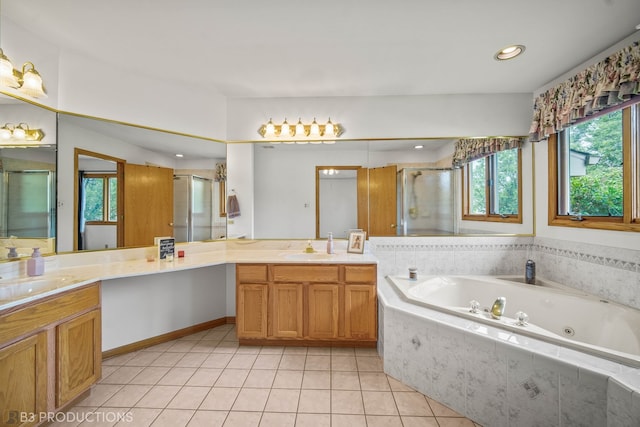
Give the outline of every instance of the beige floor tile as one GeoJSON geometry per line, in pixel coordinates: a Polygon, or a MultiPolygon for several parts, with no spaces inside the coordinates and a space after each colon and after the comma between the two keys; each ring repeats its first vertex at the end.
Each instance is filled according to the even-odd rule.
{"type": "Polygon", "coordinates": [[[302,355],[306,356],[308,349],[307,347],[290,346],[286,346],[284,349],[283,354],[288,355],[302,355]]]}
{"type": "Polygon", "coordinates": [[[130,384],[145,384],[152,385],[157,383],[161,378],[165,376],[170,369],[169,367],[146,367],[130,381],[130,384]]]}
{"type": "Polygon", "coordinates": [[[251,369],[257,357],[257,354],[235,354],[231,359],[227,365],[227,368],[240,369],[251,369]]]}
{"type": "Polygon", "coordinates": [[[331,371],[313,371],[305,370],[303,376],[302,389],[331,389],[331,371]]]}
{"type": "Polygon", "coordinates": [[[151,386],[145,385],[125,385],[109,399],[105,402],[103,406],[112,407],[124,407],[129,408],[134,406],[151,388],[151,386]]]}
{"type": "Polygon", "coordinates": [[[377,348],[354,348],[356,356],[363,356],[376,357],[380,358],[380,356],[378,353],[377,348]]]}
{"type": "Polygon", "coordinates": [[[277,369],[281,360],[282,354],[275,354],[265,353],[267,354],[261,352],[257,357],[253,365],[253,369],[277,369]]]}
{"type": "Polygon", "coordinates": [[[224,369],[218,378],[215,384],[216,387],[242,387],[244,382],[248,376],[249,370],[247,369],[224,369]]]}
{"type": "Polygon", "coordinates": [[[277,370],[258,369],[254,369],[249,371],[249,373],[244,383],[243,387],[248,388],[271,388],[275,378],[277,370]]]}
{"type": "Polygon", "coordinates": [[[210,387],[213,386],[220,375],[223,369],[207,368],[198,368],[194,373],[189,379],[185,385],[190,386],[206,386],[210,387]]]}
{"type": "Polygon", "coordinates": [[[173,341],[173,345],[166,349],[165,351],[170,352],[189,352],[193,347],[196,343],[197,342],[191,341],[181,341],[175,340],[177,341],[173,341]]]}
{"type": "Polygon", "coordinates": [[[367,423],[367,427],[402,427],[402,422],[400,416],[385,416],[367,415],[366,417],[367,423]]]}
{"type": "Polygon", "coordinates": [[[404,427],[440,427],[435,417],[428,417],[406,416],[400,416],[404,427]]]}
{"type": "Polygon", "coordinates": [[[235,354],[259,354],[262,348],[262,346],[239,346],[235,354]]]}
{"type": "Polygon", "coordinates": [[[174,409],[198,409],[200,405],[211,389],[210,387],[201,387],[183,386],[171,401],[167,407],[174,409]]]}
{"type": "Polygon", "coordinates": [[[312,413],[319,414],[330,413],[330,390],[301,390],[298,408],[298,413],[312,413]]]}
{"type": "Polygon", "coordinates": [[[76,404],[77,407],[97,407],[103,404],[110,398],[118,391],[123,387],[122,385],[102,384],[95,384],[91,389],[91,394],[86,398],[76,404]]]}
{"type": "MultiPolygon", "coordinates": [[[[63,419],[59,419],[50,424],[48,427],[75,427],[81,422],[92,417],[94,412],[100,408],[94,407],[78,407],[70,410],[67,412],[74,412],[73,418],[70,416],[63,419]]],[[[4,425],[11,426],[15,425],[18,423],[8,424],[8,423],[4,425]]]]}
{"type": "Polygon", "coordinates": [[[327,370],[327,371],[331,369],[331,355],[316,355],[308,354],[306,360],[305,366],[305,370],[327,370]]]}
{"type": "Polygon", "coordinates": [[[382,362],[379,358],[375,357],[368,357],[356,356],[357,365],[359,371],[364,372],[362,371],[377,372],[383,372],[383,366],[382,362]]]}
{"type": "Polygon", "coordinates": [[[359,390],[361,389],[359,376],[358,372],[351,372],[345,371],[343,372],[332,372],[331,384],[332,390],[359,390]]]}
{"type": "Polygon", "coordinates": [[[202,339],[207,333],[207,331],[202,331],[194,333],[193,333],[177,339],[177,341],[186,341],[193,340],[197,341],[202,339]]]}
{"type": "Polygon", "coordinates": [[[265,346],[261,348],[260,353],[261,354],[282,355],[284,352],[285,347],[281,346],[265,346]]]}
{"type": "Polygon", "coordinates": [[[234,354],[237,350],[239,346],[237,342],[233,341],[222,341],[214,348],[213,353],[234,354]]]}
{"type": "Polygon", "coordinates": [[[202,402],[199,408],[201,410],[229,411],[232,407],[236,398],[240,391],[240,388],[221,388],[213,387],[209,392],[202,402]]]}
{"type": "Polygon", "coordinates": [[[331,414],[364,414],[364,408],[363,404],[362,393],[359,391],[331,390],[331,414]]]}
{"type": "Polygon", "coordinates": [[[114,366],[122,366],[129,360],[133,358],[137,355],[137,352],[131,352],[133,353],[128,353],[108,358],[103,360],[103,364],[109,366],[113,365],[114,366]]]}
{"type": "Polygon", "coordinates": [[[181,388],[181,386],[153,386],[135,405],[137,408],[155,408],[164,409],[175,396],[181,388]]]}
{"type": "Polygon", "coordinates": [[[394,397],[398,411],[403,416],[419,416],[432,417],[434,415],[424,395],[417,392],[393,392],[394,397]]]}
{"type": "Polygon", "coordinates": [[[399,415],[391,392],[377,391],[363,391],[362,393],[365,411],[365,414],[370,415],[399,415]]]}
{"type": "Polygon", "coordinates": [[[185,352],[165,352],[152,362],[149,366],[159,366],[172,367],[188,353],[185,352]]]}
{"type": "Polygon", "coordinates": [[[196,368],[200,367],[210,354],[206,353],[187,353],[184,357],[177,362],[174,366],[179,367],[192,367],[196,368]]]}
{"type": "Polygon", "coordinates": [[[366,417],[364,415],[360,415],[338,414],[332,413],[331,418],[331,427],[367,427],[366,421],[366,417]]]}
{"type": "Polygon", "coordinates": [[[268,412],[297,412],[300,394],[300,390],[296,389],[271,389],[266,405],[264,410],[268,412]]]}
{"type": "Polygon", "coordinates": [[[331,423],[331,414],[309,414],[299,413],[296,418],[296,427],[330,427],[331,423]]]}
{"type": "Polygon", "coordinates": [[[332,351],[330,347],[309,347],[307,353],[307,355],[324,355],[326,356],[331,355],[331,351],[332,351]]]}
{"type": "Polygon", "coordinates": [[[475,427],[474,423],[470,420],[462,417],[436,417],[439,427],[475,427]]]}
{"type": "Polygon", "coordinates": [[[404,384],[398,380],[392,377],[387,375],[387,379],[389,383],[389,385],[392,391],[415,391],[410,387],[404,384]]]}
{"type": "Polygon", "coordinates": [[[197,410],[189,422],[187,427],[221,427],[224,423],[228,414],[228,411],[207,411],[197,410]]]}
{"type": "Polygon", "coordinates": [[[170,369],[164,377],[160,379],[156,385],[182,385],[186,384],[191,377],[196,371],[196,368],[187,368],[175,367],[170,369]]]}
{"type": "Polygon", "coordinates": [[[444,405],[426,396],[427,402],[428,402],[433,413],[437,417],[461,417],[461,415],[455,411],[444,405]]]}
{"type": "Polygon", "coordinates": [[[334,371],[357,371],[357,367],[356,360],[355,356],[344,356],[332,355],[331,360],[331,369],[334,371]]]}
{"type": "Polygon", "coordinates": [[[246,388],[242,388],[239,393],[232,407],[231,411],[251,411],[262,412],[269,396],[269,389],[246,388]]]}
{"type": "Polygon", "coordinates": [[[262,414],[259,412],[247,412],[231,411],[228,415],[223,427],[258,427],[262,414]]]}
{"type": "Polygon", "coordinates": [[[161,352],[144,351],[140,351],[132,358],[127,361],[124,365],[127,366],[148,366],[163,353],[161,352]]]}
{"type": "Polygon", "coordinates": [[[196,343],[190,350],[190,352],[198,352],[211,353],[216,348],[219,343],[219,341],[215,340],[203,340],[196,342],[196,343]]]}
{"type": "Polygon", "coordinates": [[[332,347],[330,352],[332,356],[355,356],[355,349],[352,347],[332,347]]]}
{"type": "Polygon", "coordinates": [[[262,414],[259,426],[262,427],[295,427],[296,413],[270,413],[266,412],[262,414]]]}
{"type": "Polygon", "coordinates": [[[280,360],[279,369],[294,370],[300,370],[304,369],[305,365],[306,358],[306,354],[289,354],[285,353],[280,360]]]}
{"type": "Polygon", "coordinates": [[[303,371],[283,370],[277,370],[272,388],[289,388],[300,389],[301,387],[303,375],[303,371]]]}
{"type": "Polygon", "coordinates": [[[384,373],[380,372],[359,372],[360,381],[361,389],[368,391],[390,391],[391,389],[387,377],[384,373]]]}
{"type": "Polygon", "coordinates": [[[204,362],[202,363],[201,367],[212,368],[225,368],[234,355],[230,353],[214,353],[209,355],[208,355],[204,362]]]}
{"type": "Polygon", "coordinates": [[[108,376],[104,378],[99,382],[102,384],[127,384],[137,375],[145,368],[143,367],[130,367],[122,366],[108,376]]]}
{"type": "Polygon", "coordinates": [[[104,365],[103,363],[102,368],[102,374],[101,379],[105,378],[110,375],[114,372],[119,369],[119,366],[111,365],[104,365]]]}
{"type": "Polygon", "coordinates": [[[218,329],[220,328],[215,328],[210,330],[204,335],[202,339],[212,340],[216,340],[221,341],[228,332],[229,331],[218,329]]]}
{"type": "Polygon", "coordinates": [[[118,408],[102,407],[96,409],[91,415],[90,417],[86,418],[78,424],[78,427],[89,427],[93,426],[98,427],[113,427],[118,421],[127,419],[127,413],[129,412],[129,408],[118,408]]]}
{"type": "Polygon", "coordinates": [[[134,426],[139,427],[146,427],[150,426],[162,411],[164,409],[150,408],[131,408],[129,411],[130,417],[122,420],[116,424],[116,427],[130,427],[134,426]]]}
{"type": "Polygon", "coordinates": [[[182,427],[186,426],[193,415],[195,411],[191,410],[177,409],[164,409],[151,425],[153,427],[182,427]]]}

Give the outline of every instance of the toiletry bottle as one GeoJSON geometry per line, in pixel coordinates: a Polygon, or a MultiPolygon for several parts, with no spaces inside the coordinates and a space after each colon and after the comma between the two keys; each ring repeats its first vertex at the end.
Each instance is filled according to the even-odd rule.
{"type": "Polygon", "coordinates": [[[334,252],[334,244],[332,234],[331,232],[328,233],[327,248],[327,254],[333,254],[334,252]]]}
{"type": "Polygon", "coordinates": [[[31,256],[27,261],[27,272],[28,276],[41,276],[44,272],[44,263],[45,261],[43,257],[41,256],[39,248],[33,248],[33,252],[31,256]]]}

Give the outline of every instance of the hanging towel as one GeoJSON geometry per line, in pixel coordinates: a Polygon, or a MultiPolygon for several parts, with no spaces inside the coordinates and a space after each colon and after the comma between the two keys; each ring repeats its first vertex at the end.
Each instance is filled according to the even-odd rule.
{"type": "Polygon", "coordinates": [[[234,218],[240,216],[240,211],[239,204],[237,198],[238,197],[234,194],[228,196],[227,203],[227,218],[234,218]]]}

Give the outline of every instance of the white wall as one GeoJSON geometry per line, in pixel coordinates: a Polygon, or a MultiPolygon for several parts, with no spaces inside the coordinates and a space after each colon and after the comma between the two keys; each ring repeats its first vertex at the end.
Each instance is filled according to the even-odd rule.
{"type": "Polygon", "coordinates": [[[357,228],[357,201],[357,197],[353,196],[357,194],[357,178],[351,178],[321,179],[319,184],[320,206],[323,207],[320,213],[320,223],[319,238],[326,238],[330,231],[334,238],[348,238],[349,230],[357,228]]]}
{"type": "Polygon", "coordinates": [[[235,194],[239,202],[240,216],[227,220],[227,236],[230,238],[242,237],[247,238],[254,238],[254,206],[255,202],[254,197],[254,156],[253,145],[249,144],[232,144],[227,146],[227,194],[235,194]]]}

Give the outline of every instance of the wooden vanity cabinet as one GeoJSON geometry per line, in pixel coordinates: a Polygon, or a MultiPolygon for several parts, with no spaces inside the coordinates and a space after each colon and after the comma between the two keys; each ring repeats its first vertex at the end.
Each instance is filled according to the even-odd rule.
{"type": "Polygon", "coordinates": [[[306,344],[316,343],[331,344],[376,345],[377,331],[376,264],[236,264],[237,308],[236,312],[237,334],[241,344],[285,344],[289,343],[306,344]]]}
{"type": "Polygon", "coordinates": [[[0,313],[0,409],[0,425],[14,425],[27,426],[38,425],[40,420],[39,414],[60,409],[84,392],[101,377],[101,342],[100,283],[95,283],[83,287],[5,310],[0,313]]]}

